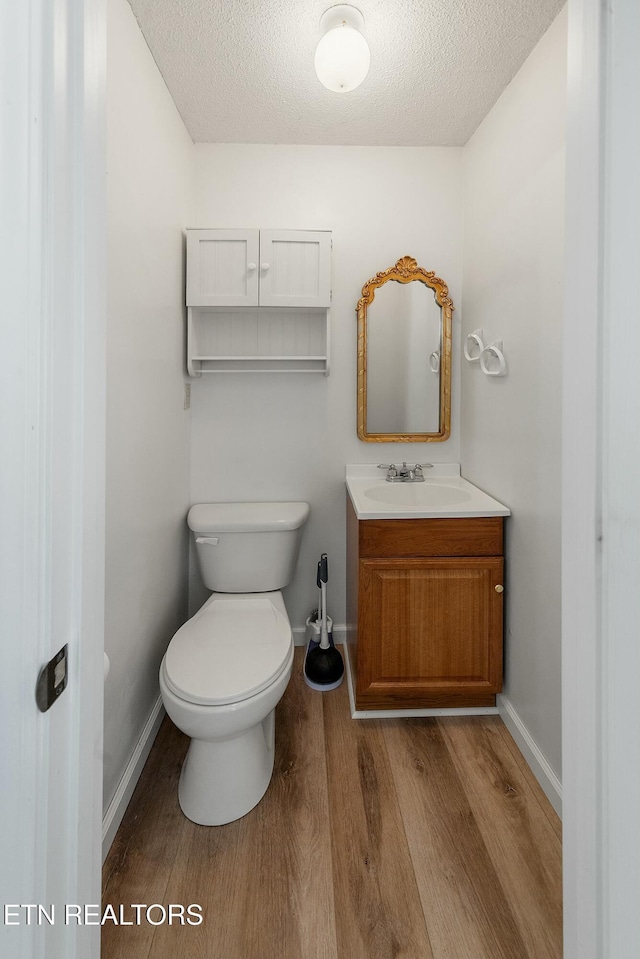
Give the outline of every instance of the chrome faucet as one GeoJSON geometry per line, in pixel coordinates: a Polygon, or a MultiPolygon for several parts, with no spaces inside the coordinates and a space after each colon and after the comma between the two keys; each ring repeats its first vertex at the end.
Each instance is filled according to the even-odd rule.
{"type": "Polygon", "coordinates": [[[403,462],[402,467],[398,468],[395,464],[379,464],[378,468],[387,470],[386,482],[424,482],[423,470],[432,468],[434,464],[421,464],[417,463],[414,467],[408,467],[406,462],[403,462]]]}

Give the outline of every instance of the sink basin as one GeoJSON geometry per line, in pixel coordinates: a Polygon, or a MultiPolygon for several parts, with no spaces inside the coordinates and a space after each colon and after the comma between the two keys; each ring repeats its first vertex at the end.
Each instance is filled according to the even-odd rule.
{"type": "Polygon", "coordinates": [[[347,466],[346,484],[350,500],[358,520],[400,519],[405,518],[453,518],[506,516],[510,513],[509,509],[461,476],[459,464],[442,464],[430,465],[424,483],[387,483],[376,464],[353,464],[347,466]]]}
{"type": "Polygon", "coordinates": [[[369,499],[379,503],[420,508],[428,510],[457,505],[471,500],[471,495],[468,491],[447,485],[427,481],[423,483],[391,484],[382,485],[378,484],[364,490],[363,494],[369,499]]]}

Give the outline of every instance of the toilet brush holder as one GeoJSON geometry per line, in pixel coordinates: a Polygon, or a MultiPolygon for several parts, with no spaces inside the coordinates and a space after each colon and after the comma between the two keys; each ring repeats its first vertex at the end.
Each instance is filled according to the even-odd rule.
{"type": "MultiPolygon", "coordinates": [[[[306,653],[311,648],[320,644],[321,636],[321,622],[318,610],[314,610],[306,620],[305,645],[306,653]]],[[[331,617],[327,617],[327,626],[330,634],[332,631],[332,621],[331,617]]]]}

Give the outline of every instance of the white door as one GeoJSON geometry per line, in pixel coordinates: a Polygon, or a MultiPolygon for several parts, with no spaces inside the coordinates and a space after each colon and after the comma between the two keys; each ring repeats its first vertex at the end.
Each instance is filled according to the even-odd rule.
{"type": "Polygon", "coordinates": [[[241,229],[188,229],[187,234],[187,307],[220,306],[249,307],[258,305],[258,278],[259,230],[241,229]]]}
{"type": "Polygon", "coordinates": [[[99,955],[99,927],[65,922],[65,907],[100,904],[102,672],[103,643],[104,359],[104,0],[25,0],[0,5],[2,193],[0,387],[2,469],[0,493],[2,693],[1,697],[0,881],[4,914],[0,926],[0,954],[16,959],[91,959],[99,955]],[[36,706],[35,687],[39,668],[67,644],[67,687],[46,713],[36,706]]]}
{"type": "Polygon", "coordinates": [[[311,308],[329,308],[331,301],[330,264],[331,256],[331,233],[322,231],[260,230],[260,306],[311,308]]]}

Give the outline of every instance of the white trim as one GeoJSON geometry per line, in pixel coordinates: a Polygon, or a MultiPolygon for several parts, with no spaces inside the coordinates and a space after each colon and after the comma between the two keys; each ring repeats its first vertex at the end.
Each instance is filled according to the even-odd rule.
{"type": "MultiPolygon", "coordinates": [[[[77,485],[82,494],[82,515],[77,532],[82,558],[82,617],[78,642],[79,661],[77,693],[75,796],[74,808],[69,810],[73,822],[77,824],[76,889],[84,902],[101,902],[101,819],[103,788],[104,604],[105,535],[106,323],[106,38],[107,0],[85,0],[67,5],[72,35],[77,34],[77,71],[82,70],[82,89],[76,91],[78,165],[82,164],[82,178],[74,177],[82,199],[78,201],[79,241],[75,254],[78,313],[75,330],[76,349],[82,352],[82,365],[74,398],[82,414],[81,478],[77,485]]],[[[73,953],[66,935],[66,955],[92,959],[100,955],[100,930],[78,926],[73,953]]]]}
{"type": "Polygon", "coordinates": [[[568,97],[567,106],[565,242],[565,299],[563,341],[562,637],[563,873],[564,959],[603,959],[603,897],[601,851],[602,830],[599,785],[602,778],[601,755],[600,645],[599,606],[600,555],[597,541],[601,520],[600,483],[601,401],[600,339],[602,207],[601,143],[603,134],[601,103],[605,77],[603,16],[604,6],[599,0],[570,0],[568,24],[568,97]]]}
{"type": "Polygon", "coordinates": [[[637,371],[640,336],[638,320],[638,264],[640,260],[640,185],[636,174],[640,150],[640,68],[637,53],[640,42],[640,5],[629,0],[615,0],[602,5],[604,45],[602,168],[600,327],[601,387],[599,469],[602,514],[601,541],[596,547],[601,555],[599,661],[599,698],[595,707],[600,719],[601,780],[599,784],[602,897],[602,959],[633,959],[640,954],[640,835],[637,824],[640,801],[640,710],[637,687],[640,664],[638,625],[640,618],[640,502],[640,446],[637,439],[640,414],[640,382],[637,371]]]}
{"type": "Polygon", "coordinates": [[[640,659],[636,628],[640,614],[640,513],[637,495],[640,479],[637,427],[640,410],[640,384],[636,369],[640,332],[636,319],[637,265],[640,253],[636,167],[640,148],[640,68],[636,54],[640,36],[640,8],[628,0],[569,0],[569,97],[568,101],[565,319],[563,385],[563,722],[565,959],[632,959],[640,949],[640,835],[636,827],[640,793],[640,704],[636,691],[640,659]]]}
{"type": "MultiPolygon", "coordinates": [[[[6,744],[2,769],[14,787],[0,801],[0,817],[5,825],[1,877],[10,895],[6,902],[61,904],[100,902],[100,860],[104,527],[105,154],[104,149],[106,0],[26,0],[19,4],[0,4],[0,54],[5,94],[0,109],[3,148],[2,208],[3,212],[2,410],[11,411],[3,420],[2,450],[9,468],[2,474],[2,535],[6,564],[0,568],[7,601],[3,608],[2,634],[12,637],[3,653],[6,693],[1,699],[14,734],[6,744]],[[38,670],[65,642],[69,646],[68,685],[61,699],[45,714],[39,714],[32,694],[38,670]]],[[[36,959],[49,955],[98,959],[100,927],[55,925],[47,934],[26,923],[1,932],[12,937],[4,953],[36,959]]]]}
{"type": "Polygon", "coordinates": [[[499,714],[508,730],[549,801],[560,818],[562,818],[562,784],[552,768],[525,724],[508,698],[501,693],[497,698],[499,714]]]}
{"type": "Polygon", "coordinates": [[[121,823],[156,737],[165,714],[160,695],[157,700],[146,723],[113,797],[104,816],[102,826],[102,861],[104,862],[121,823]]]}
{"type": "MultiPolygon", "coordinates": [[[[3,694],[0,698],[0,723],[13,734],[4,737],[2,752],[3,781],[13,787],[0,790],[0,863],[0,894],[4,903],[49,901],[46,843],[48,790],[44,767],[49,750],[49,722],[34,709],[32,691],[39,668],[52,656],[43,640],[44,590],[38,535],[42,527],[43,478],[42,459],[48,436],[42,424],[38,400],[43,349],[39,343],[43,325],[40,286],[43,251],[37,240],[42,236],[42,171],[47,145],[42,128],[42,97],[45,38],[42,11],[34,4],[25,2],[0,6],[0,57],[4,93],[0,106],[0,136],[3,146],[3,174],[0,180],[0,205],[4,214],[0,242],[3,321],[0,325],[0,436],[4,467],[0,474],[0,526],[3,534],[0,560],[3,594],[0,606],[0,634],[8,639],[3,644],[3,694]]],[[[42,956],[34,927],[19,926],[14,930],[2,927],[3,949],[17,959],[42,956]]],[[[61,765],[66,778],[67,772],[66,754],[61,765]]]]}
{"type": "Polygon", "coordinates": [[[306,627],[292,627],[292,633],[294,642],[294,646],[298,647],[302,647],[306,645],[306,627]]]}
{"type": "Polygon", "coordinates": [[[499,715],[497,707],[463,707],[441,708],[358,710],[351,705],[351,718],[355,720],[379,719],[395,719],[451,717],[499,715]]]}

